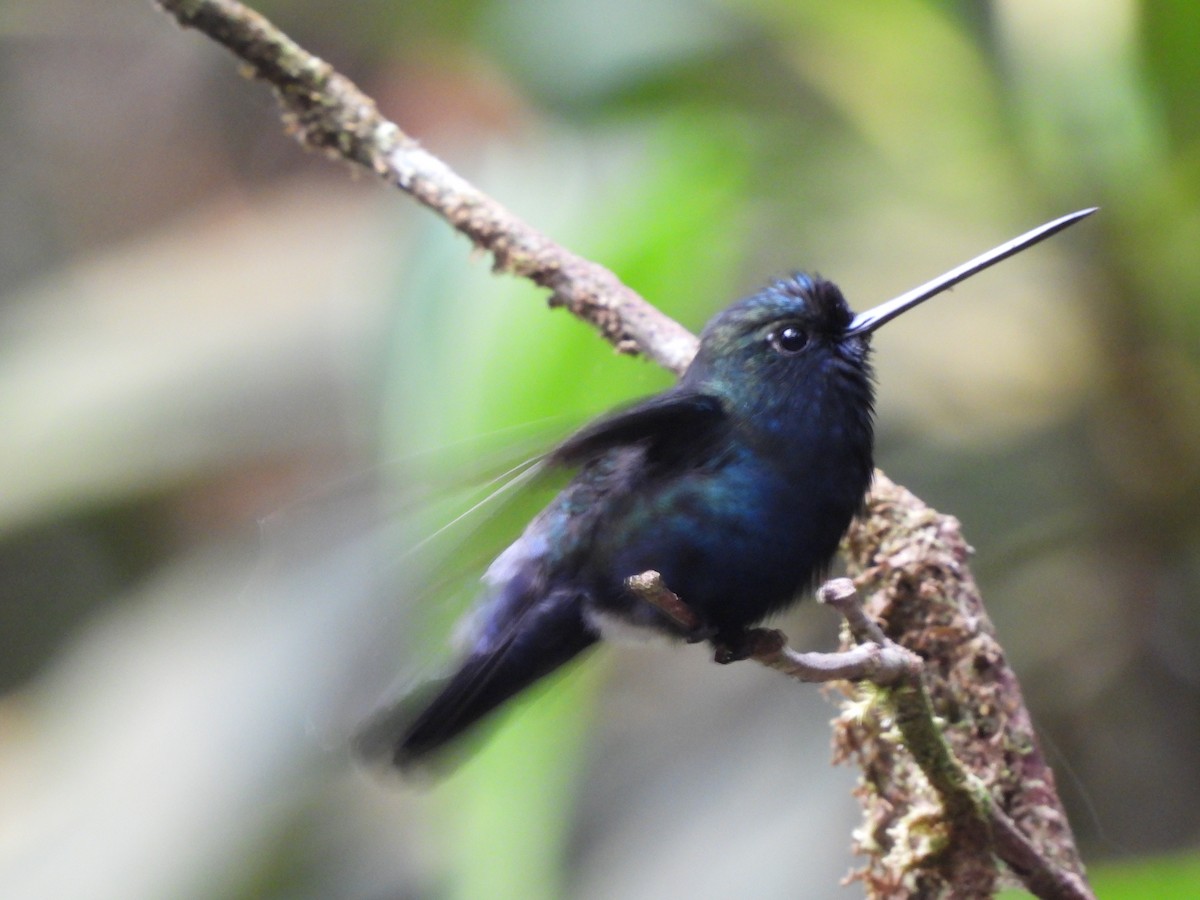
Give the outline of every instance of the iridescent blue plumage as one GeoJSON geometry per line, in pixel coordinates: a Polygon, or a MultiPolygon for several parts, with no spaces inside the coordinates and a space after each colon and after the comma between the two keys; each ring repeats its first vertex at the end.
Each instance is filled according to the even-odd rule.
{"type": "Polygon", "coordinates": [[[705,327],[696,358],[676,387],[590,424],[569,438],[548,457],[549,464],[579,469],[577,475],[486,572],[486,594],[472,618],[467,649],[454,672],[413,715],[386,713],[368,730],[368,745],[385,744],[397,765],[409,765],[441,747],[518,692],[593,645],[613,623],[735,647],[744,630],[791,603],[823,574],[869,486],[873,467],[872,386],[868,343],[873,330],[910,308],[1096,211],[1091,208],[1048,222],[856,318],[835,285],[803,273],[779,280],[721,312],[705,327]],[[697,632],[685,634],[675,622],[628,590],[627,578],[654,569],[702,622],[697,632]]]}
{"type": "Polygon", "coordinates": [[[734,643],[745,629],[789,604],[824,573],[869,484],[872,470],[872,392],[867,335],[846,335],[852,315],[839,290],[829,282],[800,273],[778,281],[720,313],[705,328],[697,356],[677,387],[586,426],[550,454],[550,464],[578,467],[580,472],[486,572],[486,595],[472,617],[469,647],[458,668],[395,744],[395,760],[403,766],[438,748],[511,696],[594,644],[613,622],[689,638],[662,612],[629,592],[627,578],[653,568],[701,619],[705,635],[720,643],[734,643]]]}

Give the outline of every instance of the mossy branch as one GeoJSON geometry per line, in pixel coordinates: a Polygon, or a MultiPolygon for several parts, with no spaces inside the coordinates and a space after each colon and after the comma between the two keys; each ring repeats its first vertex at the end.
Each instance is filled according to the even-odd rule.
{"type": "MultiPolygon", "coordinates": [[[[859,874],[873,897],[989,895],[998,885],[992,851],[1039,897],[1091,898],[1070,827],[1026,709],[1016,675],[1008,664],[967,563],[972,550],[963,539],[958,520],[935,511],[877,470],[865,515],[853,524],[843,544],[848,567],[865,599],[866,614],[881,625],[885,637],[917,653],[924,661],[922,678],[888,690],[850,688],[844,712],[835,722],[835,752],[840,759],[854,761],[864,773],[858,792],[866,821],[856,836],[859,849],[869,857],[859,874]]],[[[855,640],[846,628],[842,644],[849,647],[855,640]]]]}

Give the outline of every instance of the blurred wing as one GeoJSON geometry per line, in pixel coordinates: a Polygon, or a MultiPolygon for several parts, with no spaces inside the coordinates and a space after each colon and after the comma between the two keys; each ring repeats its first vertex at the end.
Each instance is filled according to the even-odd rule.
{"type": "Polygon", "coordinates": [[[494,560],[483,578],[489,590],[460,626],[465,652],[450,676],[375,716],[358,741],[359,751],[369,758],[386,758],[405,770],[426,761],[504,702],[581,653],[600,638],[584,613],[587,589],[575,582],[572,557],[586,548],[596,528],[602,524],[610,495],[634,489],[645,471],[646,437],[670,424],[673,435],[693,410],[655,400],[577,433],[572,451],[562,456],[569,461],[585,461],[603,455],[585,474],[572,480],[509,547],[494,560]]]}
{"type": "MultiPolygon", "coordinates": [[[[603,518],[609,496],[636,489],[655,460],[695,452],[723,432],[727,419],[719,400],[709,395],[676,388],[600,419],[575,433],[544,458],[544,466],[579,466],[594,462],[585,476],[574,479],[526,529],[523,535],[493,561],[484,578],[490,589],[465,621],[460,636],[468,644],[453,673],[376,715],[359,738],[358,749],[369,758],[385,758],[404,769],[422,763],[509,699],[594,644],[599,636],[583,614],[586,598],[567,572],[559,572],[557,561],[572,556],[571,546],[584,547],[603,518]]],[[[543,468],[535,463],[515,477],[520,480],[533,476],[543,468]]]]}
{"type": "MultiPolygon", "coordinates": [[[[554,535],[555,526],[569,520],[568,505],[561,494],[493,564],[485,576],[489,591],[462,625],[462,637],[468,644],[453,673],[373,716],[357,742],[359,752],[369,759],[385,759],[405,770],[423,762],[461,734],[516,694],[570,660],[596,641],[598,637],[584,618],[582,595],[570,584],[555,585],[552,563],[547,559],[553,535],[569,541],[567,534],[554,535]]],[[[563,492],[569,497],[572,485],[563,492]]]]}
{"type": "Polygon", "coordinates": [[[677,387],[599,419],[581,429],[562,443],[546,457],[546,464],[553,466],[578,466],[614,448],[636,444],[648,444],[654,454],[694,445],[718,433],[727,421],[726,413],[717,397],[688,389],[677,387]]]}

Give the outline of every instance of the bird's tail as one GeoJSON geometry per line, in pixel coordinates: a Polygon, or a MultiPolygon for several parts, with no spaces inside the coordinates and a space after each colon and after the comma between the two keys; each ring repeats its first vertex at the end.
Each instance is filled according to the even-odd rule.
{"type": "Polygon", "coordinates": [[[450,677],[430,684],[392,709],[385,710],[367,725],[358,741],[360,751],[373,758],[387,753],[395,766],[405,769],[425,760],[515,695],[573,658],[598,640],[596,634],[583,619],[580,600],[575,594],[551,593],[523,614],[517,627],[513,627],[498,641],[487,642],[470,653],[450,677]]]}

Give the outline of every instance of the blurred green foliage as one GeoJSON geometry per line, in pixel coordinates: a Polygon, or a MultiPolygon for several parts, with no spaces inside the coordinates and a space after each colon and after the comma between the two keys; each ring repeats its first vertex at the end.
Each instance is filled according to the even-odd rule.
{"type": "MultiPolygon", "coordinates": [[[[619,356],[525,284],[494,278],[459,238],[405,198],[301,152],[280,133],[269,98],[221,52],[144,5],[55,0],[4,7],[0,107],[0,421],[0,638],[0,894],[7,897],[610,897],[846,895],[852,774],[828,768],[826,712],[817,696],[756,673],[713,668],[695,651],[606,649],[516,705],[444,783],[421,789],[363,775],[343,750],[357,716],[428,670],[490,557],[536,510],[537,495],[424,539],[479,496],[478,485],[600,409],[669,384],[666,374],[619,356]]],[[[303,1],[260,5],[286,31],[359,81],[402,126],[539,229],[600,262],[691,328],[774,273],[805,266],[837,280],[858,308],[889,297],[1038,222],[1095,203],[1101,215],[897,322],[878,341],[880,465],[927,500],[964,519],[987,600],[1039,724],[1101,897],[1183,897],[1198,882],[1200,723],[1200,246],[1200,12],[1185,2],[900,2],[480,0],[331,4],[303,1]],[[1106,863],[1174,849],[1187,856],[1106,863]]],[[[806,607],[785,623],[798,644],[830,639],[821,611],[806,607]]]]}
{"type": "MultiPolygon", "coordinates": [[[[1111,863],[1096,865],[1089,873],[1091,883],[1097,895],[1108,900],[1186,900],[1196,895],[1196,885],[1200,883],[1200,861],[1194,855],[1155,857],[1117,864],[1111,863]]],[[[1002,900],[1013,900],[1030,895],[1022,891],[1011,890],[1001,893],[1002,900]]]]}

